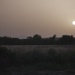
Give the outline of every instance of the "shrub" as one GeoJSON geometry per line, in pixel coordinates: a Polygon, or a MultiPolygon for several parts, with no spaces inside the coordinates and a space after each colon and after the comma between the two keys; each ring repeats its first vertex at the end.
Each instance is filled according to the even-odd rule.
{"type": "Polygon", "coordinates": [[[6,66],[10,65],[14,62],[15,56],[16,55],[12,52],[10,51],[12,50],[9,50],[5,47],[0,46],[0,65],[2,66],[6,66]]]}

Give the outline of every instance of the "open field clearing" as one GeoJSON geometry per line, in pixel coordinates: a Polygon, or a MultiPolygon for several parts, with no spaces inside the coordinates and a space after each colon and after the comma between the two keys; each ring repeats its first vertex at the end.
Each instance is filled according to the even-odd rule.
{"type": "Polygon", "coordinates": [[[58,51],[64,51],[71,50],[75,50],[75,45],[3,45],[3,46],[8,48],[8,49],[16,52],[20,51],[21,52],[25,52],[35,50],[41,51],[45,52],[51,49],[58,51]]]}
{"type": "Polygon", "coordinates": [[[2,45],[4,46],[0,48],[1,57],[0,61],[1,59],[0,64],[0,75],[75,75],[75,46],[73,45],[2,45]]]}
{"type": "Polygon", "coordinates": [[[75,72],[71,71],[70,72],[68,71],[23,71],[19,70],[21,71],[16,71],[10,72],[12,71],[5,72],[1,74],[0,72],[0,75],[74,75],[75,75],[75,72]]]}

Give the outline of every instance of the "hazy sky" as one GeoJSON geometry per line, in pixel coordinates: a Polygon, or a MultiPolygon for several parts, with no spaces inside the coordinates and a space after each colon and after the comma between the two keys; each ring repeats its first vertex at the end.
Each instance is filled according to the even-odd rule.
{"type": "Polygon", "coordinates": [[[75,20],[75,0],[0,0],[0,36],[6,36],[4,35],[8,36],[17,37],[22,37],[33,36],[35,34],[39,34],[44,37],[48,37],[54,35],[52,34],[57,34],[55,35],[60,36],[64,34],[74,35],[75,37],[75,26],[72,25],[72,21],[75,20]]]}

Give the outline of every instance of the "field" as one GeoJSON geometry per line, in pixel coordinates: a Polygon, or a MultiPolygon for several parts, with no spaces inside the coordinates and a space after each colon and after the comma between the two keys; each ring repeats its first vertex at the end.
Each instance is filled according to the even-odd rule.
{"type": "Polygon", "coordinates": [[[6,47],[12,51],[19,52],[25,52],[29,51],[36,50],[40,51],[45,52],[51,49],[53,49],[57,51],[62,51],[71,50],[75,50],[75,45],[4,45],[2,46],[6,47]]]}
{"type": "MultiPolygon", "coordinates": [[[[1,70],[0,71],[0,75],[75,75],[75,46],[73,45],[12,45],[14,46],[10,45],[4,45],[2,46],[7,48],[7,53],[5,52],[6,55],[4,55],[5,61],[7,61],[8,63],[5,64],[8,64],[4,66],[7,66],[5,67],[1,70]],[[16,53],[14,55],[14,57],[12,53],[16,53]],[[9,63],[9,62],[11,59],[11,63],[9,63]],[[10,49],[11,51],[11,52],[9,51],[10,49]],[[8,56],[7,54],[8,52],[8,56]]],[[[5,65],[3,63],[1,64],[5,65]]]]}

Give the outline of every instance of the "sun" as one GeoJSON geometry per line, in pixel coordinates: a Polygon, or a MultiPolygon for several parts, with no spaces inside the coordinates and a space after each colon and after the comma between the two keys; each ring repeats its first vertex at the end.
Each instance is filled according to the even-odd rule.
{"type": "Polygon", "coordinates": [[[73,21],[72,24],[75,25],[75,21],[73,21]]]}

